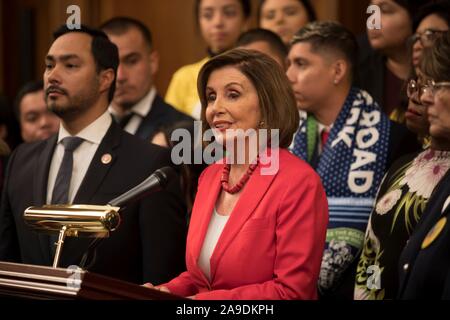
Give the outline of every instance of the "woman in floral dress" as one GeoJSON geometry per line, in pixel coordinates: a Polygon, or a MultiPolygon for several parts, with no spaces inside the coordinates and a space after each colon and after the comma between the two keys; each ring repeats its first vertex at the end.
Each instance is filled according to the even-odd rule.
{"type": "MultiPolygon", "coordinates": [[[[398,288],[398,263],[399,257],[409,238],[424,211],[428,201],[439,182],[444,176],[450,167],[450,151],[445,151],[449,148],[442,148],[442,137],[439,131],[430,130],[431,146],[418,154],[407,155],[395,162],[386,175],[380,187],[375,208],[371,214],[366,232],[365,239],[357,269],[354,297],[356,299],[395,299],[398,288]]],[[[418,81],[412,80],[409,85],[408,92],[409,98],[419,100],[425,105],[423,99],[427,97],[427,92],[435,89],[437,84],[423,75],[420,75],[418,81]]]]}

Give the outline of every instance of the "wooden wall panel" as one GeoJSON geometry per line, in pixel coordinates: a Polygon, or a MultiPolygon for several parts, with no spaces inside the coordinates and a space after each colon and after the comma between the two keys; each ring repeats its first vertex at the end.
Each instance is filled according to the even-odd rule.
{"type": "Polygon", "coordinates": [[[100,2],[101,23],[114,16],[129,16],[143,21],[152,31],[154,47],[160,54],[160,68],[155,80],[157,88],[163,95],[174,71],[184,64],[191,63],[202,58],[206,52],[201,38],[196,30],[196,25],[193,16],[193,10],[194,0],[173,0],[167,1],[149,0],[133,0],[131,6],[130,1],[110,0],[104,0],[100,2]]]}
{"type": "MultiPolygon", "coordinates": [[[[155,80],[157,88],[161,94],[164,94],[171,78],[172,74],[181,66],[198,61],[206,55],[206,46],[200,35],[194,16],[194,6],[195,0],[171,0],[167,1],[153,0],[135,0],[131,1],[111,0],[100,0],[100,20],[103,22],[112,17],[118,15],[134,17],[142,21],[151,29],[154,40],[155,49],[160,53],[160,68],[155,80]]],[[[250,20],[250,26],[256,26],[256,22],[254,18],[250,20]]],[[[253,7],[256,8],[257,0],[252,0],[253,7]]]]}
{"type": "MultiPolygon", "coordinates": [[[[313,0],[312,2],[316,10],[317,14],[319,20],[331,20],[335,21],[338,20],[338,9],[340,1],[332,0],[313,0]]],[[[350,1],[348,0],[343,0],[346,1],[350,1]]],[[[349,0],[352,1],[354,0],[349,0]]]]}
{"type": "MultiPolygon", "coordinates": [[[[4,89],[3,84],[4,71],[3,64],[4,66],[3,53],[3,36],[4,35],[0,34],[0,94],[3,94],[4,89]]],[[[3,21],[3,1],[0,1],[0,23],[1,25],[1,21],[3,21]]],[[[4,27],[0,25],[1,30],[2,29],[4,29],[4,27]]]]}
{"type": "Polygon", "coordinates": [[[368,7],[370,3],[370,0],[345,0],[340,3],[339,9],[339,20],[343,22],[355,35],[359,35],[366,32],[366,22],[370,15],[366,13],[368,7]]]}
{"type": "MultiPolygon", "coordinates": [[[[0,0],[3,5],[0,13],[0,17],[6,17],[7,21],[1,21],[7,27],[0,30],[2,37],[0,47],[0,61],[8,61],[4,64],[0,63],[0,91],[5,90],[10,96],[15,93],[21,81],[15,72],[20,68],[20,62],[18,58],[18,36],[14,34],[14,30],[17,26],[20,10],[32,8],[34,13],[35,21],[35,46],[33,52],[30,52],[30,59],[34,60],[34,78],[41,78],[44,64],[44,58],[52,41],[51,32],[67,20],[66,8],[72,4],[80,5],[82,23],[96,26],[113,16],[122,15],[129,16],[142,20],[153,32],[155,47],[160,54],[160,69],[156,78],[156,85],[161,94],[164,94],[173,72],[183,65],[194,62],[205,56],[206,48],[197,28],[193,10],[195,0],[47,0],[0,0]],[[9,10],[7,15],[4,10],[9,10]]],[[[366,15],[365,10],[369,0],[312,0],[320,20],[339,20],[356,33],[364,31],[366,15]]],[[[258,0],[251,0],[253,7],[253,14],[249,27],[256,27],[256,12],[258,0]]]]}
{"type": "Polygon", "coordinates": [[[37,1],[32,1],[35,9],[36,18],[35,29],[37,39],[35,53],[35,72],[36,78],[40,78],[44,70],[44,59],[52,42],[52,34],[60,25],[65,24],[69,15],[66,12],[68,6],[73,4],[80,6],[81,12],[81,22],[84,24],[96,24],[99,19],[98,5],[98,1],[80,0],[40,0],[38,4],[37,1]]]}
{"type": "Polygon", "coordinates": [[[3,61],[0,61],[3,65],[3,86],[0,90],[3,93],[11,100],[12,94],[16,92],[19,79],[19,74],[16,66],[20,63],[19,58],[19,45],[18,37],[13,35],[18,33],[17,31],[19,27],[18,3],[13,1],[1,0],[2,4],[2,14],[0,22],[0,37],[2,38],[3,46],[3,61]]]}

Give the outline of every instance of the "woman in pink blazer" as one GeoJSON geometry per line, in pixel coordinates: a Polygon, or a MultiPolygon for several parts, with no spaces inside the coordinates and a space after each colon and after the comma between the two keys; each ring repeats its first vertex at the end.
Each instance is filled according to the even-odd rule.
{"type": "Polygon", "coordinates": [[[171,281],[157,288],[177,295],[199,299],[317,299],[317,283],[325,240],[328,215],[326,196],[318,176],[307,164],[287,151],[298,125],[299,117],[294,96],[289,83],[283,71],[274,60],[255,51],[234,49],[212,59],[202,67],[198,80],[199,95],[202,105],[202,117],[204,128],[212,128],[215,140],[226,148],[227,160],[209,166],[201,175],[192,214],[187,241],[186,258],[187,270],[171,281]],[[247,136],[240,148],[235,142],[240,138],[235,129],[253,130],[260,139],[247,136]],[[265,128],[273,138],[265,140],[257,135],[265,128]],[[279,129],[278,137],[273,129],[279,129]],[[236,156],[241,151],[243,158],[236,156]]]}

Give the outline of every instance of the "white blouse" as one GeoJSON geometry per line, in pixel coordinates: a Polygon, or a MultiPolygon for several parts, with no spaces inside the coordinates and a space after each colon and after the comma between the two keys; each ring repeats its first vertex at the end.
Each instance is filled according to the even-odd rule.
{"type": "Polygon", "coordinates": [[[219,215],[215,207],[213,212],[208,228],[203,244],[200,254],[198,263],[200,268],[204,273],[210,281],[210,260],[219,238],[228,220],[229,216],[219,215]]]}

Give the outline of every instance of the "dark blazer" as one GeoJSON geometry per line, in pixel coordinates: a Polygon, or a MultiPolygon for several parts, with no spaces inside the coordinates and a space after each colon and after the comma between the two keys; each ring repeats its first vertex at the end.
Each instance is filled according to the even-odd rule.
{"type": "Polygon", "coordinates": [[[389,141],[388,154],[387,161],[386,172],[396,160],[405,155],[419,151],[423,148],[419,143],[416,134],[411,131],[404,125],[398,123],[394,121],[390,120],[391,125],[389,141]]]}
{"type": "Polygon", "coordinates": [[[7,163],[8,158],[5,156],[0,156],[0,200],[1,198],[2,191],[5,175],[5,174],[7,163]]]}
{"type": "MultiPolygon", "coordinates": [[[[178,181],[172,181],[166,191],[156,193],[131,205],[123,211],[121,226],[98,246],[95,259],[88,270],[93,272],[136,283],[151,282],[155,284],[167,281],[185,269],[184,258],[186,231],[185,213],[186,209],[180,193],[178,181]]],[[[0,215],[0,260],[4,260],[37,265],[51,265],[50,236],[34,233],[23,221],[23,212],[29,206],[40,206],[46,203],[47,182],[50,165],[57,138],[53,136],[47,140],[19,146],[12,155],[9,163],[0,215]]],[[[157,169],[170,164],[169,153],[164,149],[145,142],[121,130],[119,126],[113,122],[98,148],[74,200],[75,204],[104,204],[141,182],[157,169]],[[107,153],[113,156],[110,164],[103,164],[100,157],[107,153]]],[[[66,267],[78,264],[92,239],[80,238],[67,238],[62,253],[60,267],[66,267]]]]}
{"type": "Polygon", "coordinates": [[[358,52],[358,59],[354,81],[354,85],[368,92],[379,105],[383,108],[384,100],[384,86],[385,64],[385,58],[378,52],[372,49],[372,48],[366,34],[357,37],[359,49],[358,52]]]}
{"type": "Polygon", "coordinates": [[[439,183],[428,202],[427,207],[409,240],[400,257],[399,264],[399,272],[400,282],[398,298],[403,299],[427,299],[438,300],[443,299],[450,300],[450,205],[448,205],[450,201],[450,171],[446,175],[439,183]],[[422,245],[430,232],[436,225],[438,221],[445,217],[447,220],[442,229],[436,229],[433,237],[427,237],[431,242],[422,249],[422,245]],[[445,211],[444,204],[447,204],[445,211]]]}
{"type": "MultiPolygon", "coordinates": [[[[385,76],[387,71],[386,64],[386,57],[372,48],[368,39],[367,34],[358,37],[358,59],[354,79],[354,85],[368,92],[386,113],[385,88],[386,90],[385,76]]],[[[400,93],[400,103],[399,107],[406,111],[408,104],[408,99],[406,95],[406,89],[400,93]]]]}
{"type": "Polygon", "coordinates": [[[158,129],[163,127],[170,126],[180,121],[194,121],[194,119],[185,114],[180,112],[170,105],[165,102],[159,95],[156,95],[154,100],[150,111],[147,116],[143,118],[141,123],[135,135],[147,141],[151,140],[158,129]]]}

